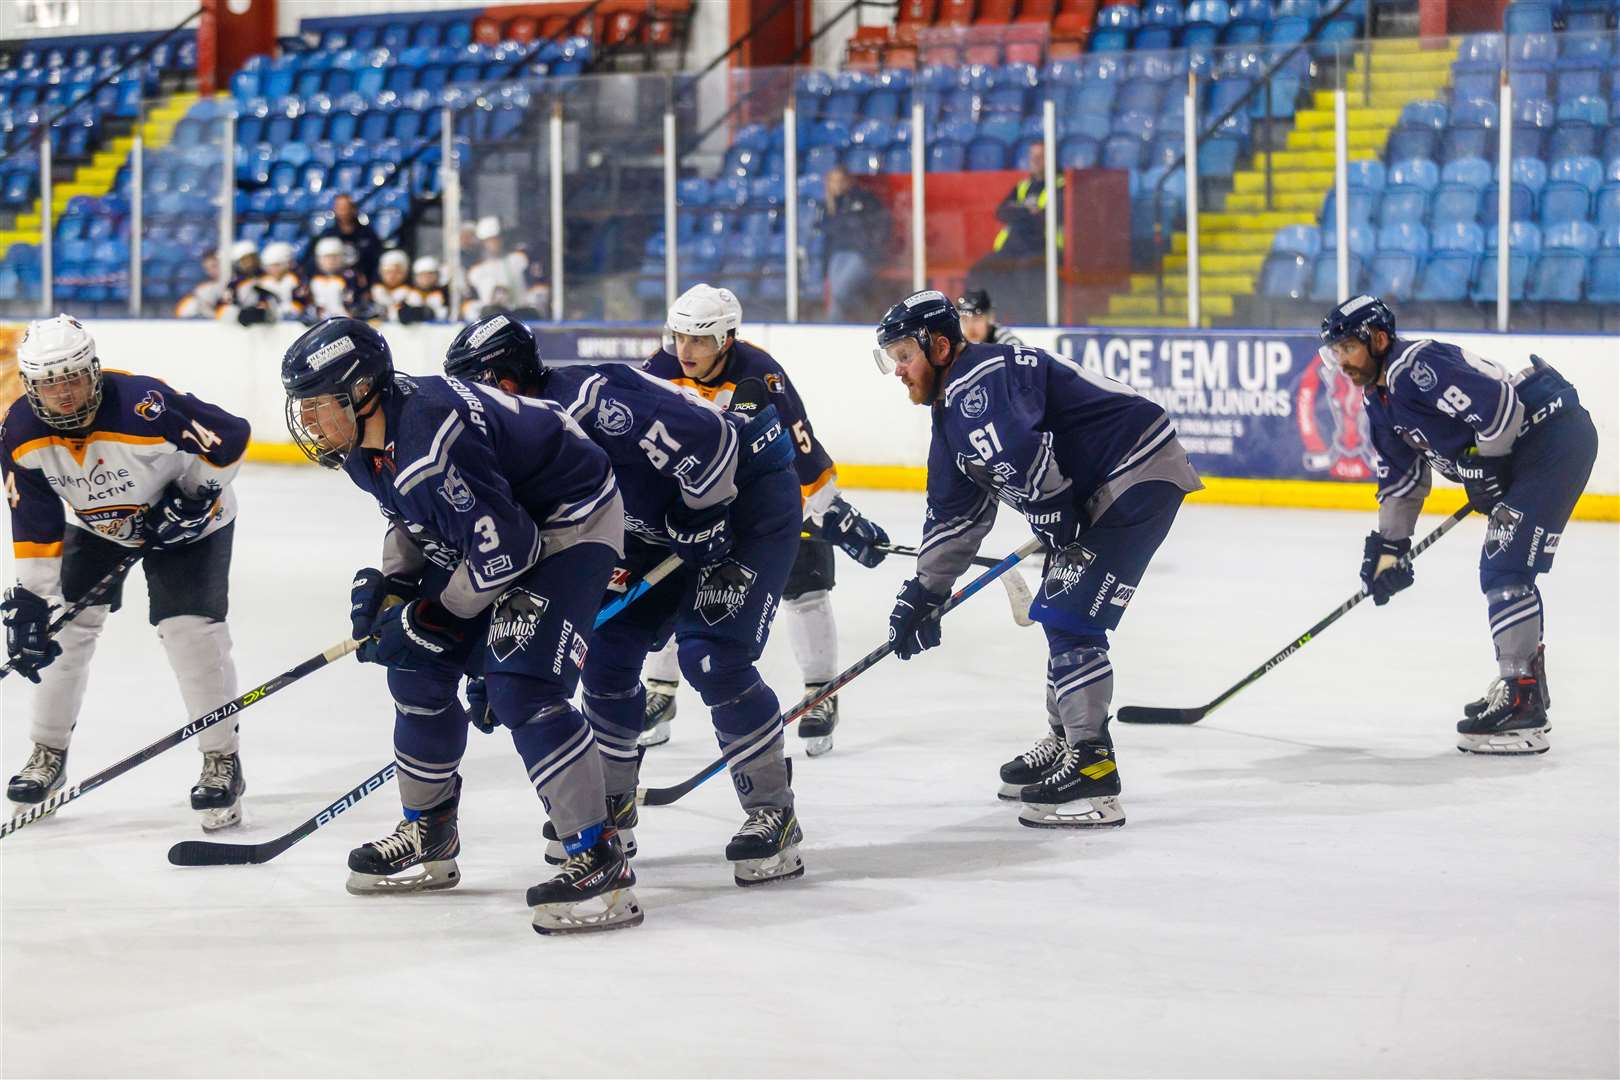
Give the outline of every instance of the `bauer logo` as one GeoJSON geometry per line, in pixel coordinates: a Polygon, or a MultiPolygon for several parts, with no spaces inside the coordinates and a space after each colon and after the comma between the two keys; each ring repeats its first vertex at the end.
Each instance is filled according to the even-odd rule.
{"type": "Polygon", "coordinates": [[[984,386],[980,385],[974,387],[960,399],[960,408],[963,416],[969,419],[974,419],[983,415],[987,409],[989,404],[988,393],[984,386]]]}
{"type": "Polygon", "coordinates": [[[603,398],[598,406],[595,425],[605,434],[612,436],[621,436],[630,431],[634,423],[633,414],[628,406],[621,402],[610,398],[603,398]]]}
{"type": "Polygon", "coordinates": [[[1077,550],[1069,549],[1055,556],[1042,586],[1042,598],[1049,600],[1068,593],[1078,584],[1085,573],[1095,560],[1095,553],[1083,547],[1077,550]]]}
{"type": "Polygon", "coordinates": [[[503,315],[497,315],[486,324],[475,331],[468,339],[467,346],[475,349],[481,347],[496,333],[503,328],[511,324],[507,316],[503,315]]]}
{"type": "Polygon", "coordinates": [[[514,588],[506,593],[497,601],[495,613],[490,623],[488,640],[491,651],[498,661],[504,662],[526,648],[535,635],[540,621],[550,604],[546,598],[521,588],[514,588]]]}
{"type": "Polygon", "coordinates": [[[1412,364],[1410,371],[1410,379],[1418,389],[1425,392],[1433,389],[1437,384],[1437,376],[1433,369],[1420,359],[1412,364]]]}
{"type": "Polygon", "coordinates": [[[447,465],[443,482],[438,487],[439,494],[455,511],[464,513],[473,509],[476,504],[475,496],[455,465],[447,465]]]}
{"type": "Polygon", "coordinates": [[[356,346],[350,337],[346,336],[336,340],[317,350],[308,357],[309,367],[313,370],[320,370],[332,362],[354,351],[356,346]]]}

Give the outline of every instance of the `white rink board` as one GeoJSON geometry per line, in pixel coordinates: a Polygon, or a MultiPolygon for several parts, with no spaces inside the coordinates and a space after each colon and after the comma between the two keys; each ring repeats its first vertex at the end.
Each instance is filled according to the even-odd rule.
{"type": "MultiPolygon", "coordinates": [[[[926,410],[910,407],[894,378],[880,376],[872,360],[873,332],[860,326],[746,325],[742,334],[781,359],[804,399],[820,439],[840,463],[887,466],[925,466],[929,424],[926,410]]],[[[104,365],[150,373],[250,418],[258,440],[287,443],[278,373],[282,352],[303,328],[294,324],[246,329],[227,324],[181,321],[98,321],[92,325],[104,365]]],[[[1596,494],[1620,494],[1620,337],[1447,334],[1441,336],[1515,370],[1528,364],[1532,352],[1558,367],[1576,386],[1600,433],[1599,456],[1587,491],[1596,494]]],[[[420,374],[441,372],[443,354],[458,326],[385,327],[400,370],[420,374]]],[[[1060,330],[1019,331],[1029,345],[1052,347],[1060,330]]]]}
{"type": "MultiPolygon", "coordinates": [[[[637,871],[646,924],[622,933],[549,941],[531,932],[522,892],[541,877],[540,809],[507,737],[469,735],[460,888],[417,897],[351,897],[343,891],[346,851],[391,829],[399,810],[391,784],[265,867],[177,870],[163,861],[171,842],[201,836],[185,803],[198,755],[183,745],[0,843],[0,1076],[671,1076],[1616,1076],[1620,1007],[1620,775],[1616,532],[1611,524],[1572,522],[1545,592],[1556,721],[1549,755],[1524,761],[1468,758],[1452,749],[1452,720],[1494,673],[1475,567],[1483,523],[1468,520],[1420,560],[1417,584],[1384,609],[1366,605],[1195,728],[1115,727],[1129,824],[1101,835],[1024,830],[994,797],[996,767],[1042,732],[1043,636],[1014,626],[994,586],[947,621],[943,647],[907,664],[886,660],[844,690],[837,750],[812,762],[792,739],[807,875],[800,883],[743,891],[732,886],[721,848],[742,817],[723,780],[642,818],[637,871]]],[[[1166,541],[1115,640],[1119,704],[1192,705],[1212,697],[1353,591],[1364,521],[1338,513],[1189,505],[1166,541]]],[[[351,571],[376,557],[382,524],[373,505],[341,475],[253,465],[243,471],[231,618],[243,682],[265,678],[344,635],[351,571]]],[[[247,825],[235,838],[261,841],[290,828],[388,761],[391,718],[381,669],[343,662],[242,713],[247,825]]],[[[102,643],[68,771],[79,779],[186,721],[136,579],[102,643]]],[[[834,596],[845,663],[879,643],[906,561],[863,570],[840,555],[834,596]]],[[[673,743],[648,754],[645,777],[663,785],[691,775],[716,753],[699,701],[683,688],[673,743]]],[[[9,775],[27,755],[28,683],[0,683],[0,763],[9,775]]],[[[900,542],[918,539],[920,495],[863,491],[856,501],[900,542]]],[[[798,674],[781,627],[760,666],[780,697],[797,697],[798,674]]],[[[1010,551],[1028,532],[1005,514],[985,550],[1010,551]]]]}

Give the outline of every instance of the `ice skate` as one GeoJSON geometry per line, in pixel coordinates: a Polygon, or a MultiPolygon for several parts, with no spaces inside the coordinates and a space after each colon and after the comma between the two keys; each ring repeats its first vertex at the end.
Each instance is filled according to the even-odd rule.
{"type": "MultiPolygon", "coordinates": [[[[1545,664],[1545,644],[1540,644],[1532,660],[1531,673],[1540,686],[1542,709],[1551,709],[1550,686],[1547,680],[1545,664]]],[[[1489,692],[1487,695],[1465,705],[1463,710],[1466,719],[1477,718],[1489,705],[1489,692]]]]}
{"type": "Polygon", "coordinates": [[[679,684],[657,680],[648,680],[642,732],[638,739],[638,745],[645,748],[662,745],[670,741],[671,723],[676,714],[675,696],[679,684]]]}
{"type": "MultiPolygon", "coordinates": [[[[638,825],[638,810],[635,791],[619,795],[608,795],[607,802],[609,823],[617,829],[618,838],[626,858],[634,858],[638,851],[633,829],[638,825]]],[[[548,842],[543,858],[549,865],[560,866],[567,860],[565,849],[552,823],[548,820],[543,827],[543,837],[548,842]]]]}
{"type": "Polygon", "coordinates": [[[59,750],[36,743],[24,767],[8,781],[7,797],[12,805],[12,817],[26,812],[63,787],[65,779],[66,750],[59,750]]]}
{"type": "MultiPolygon", "coordinates": [[[[831,751],[834,745],[833,735],[839,721],[838,698],[835,693],[807,711],[797,723],[798,733],[805,742],[806,755],[816,758],[831,751]]],[[[826,683],[805,685],[806,696],[819,693],[826,683]]]]}
{"type": "Polygon", "coordinates": [[[350,854],[348,863],[351,873],[346,888],[352,894],[365,895],[450,889],[459,884],[460,878],[455,858],[459,853],[459,834],[457,821],[458,794],[442,806],[421,813],[415,820],[402,819],[391,835],[354,849],[350,854]]]}
{"type": "Polygon", "coordinates": [[[1117,799],[1122,789],[1111,745],[1101,740],[1072,746],[1063,740],[1057,765],[1042,781],[1023,788],[1019,798],[1025,805],[1019,816],[1020,823],[1033,828],[1073,828],[1122,826],[1126,817],[1117,799]]]}
{"type": "Polygon", "coordinates": [[[748,819],[726,847],[726,858],[733,863],[736,885],[747,887],[800,877],[805,871],[796,846],[802,841],[802,834],[793,809],[781,807],[761,807],[750,810],[748,819]]]}
{"type": "Polygon", "coordinates": [[[528,889],[526,899],[533,911],[533,925],[536,932],[546,936],[620,929],[639,925],[645,917],[631,889],[637,879],[618,838],[611,828],[602,829],[595,844],[568,858],[555,878],[528,889]]]}
{"type": "Polygon", "coordinates": [[[1484,699],[1485,707],[1457,724],[1458,749],[1465,753],[1499,755],[1541,754],[1551,748],[1547,736],[1550,730],[1541,683],[1535,674],[1495,680],[1484,699]]]}
{"type": "Polygon", "coordinates": [[[237,825],[242,821],[241,797],[245,792],[245,782],[238,753],[205,752],[202,773],[190,792],[190,806],[202,815],[201,826],[206,833],[237,825]]]}
{"type": "Polygon", "coordinates": [[[1018,801],[1025,787],[1045,780],[1061,763],[1064,740],[1061,728],[1054,728],[1032,748],[1001,766],[1000,771],[1001,787],[998,792],[998,798],[1008,801],[1018,801]]]}

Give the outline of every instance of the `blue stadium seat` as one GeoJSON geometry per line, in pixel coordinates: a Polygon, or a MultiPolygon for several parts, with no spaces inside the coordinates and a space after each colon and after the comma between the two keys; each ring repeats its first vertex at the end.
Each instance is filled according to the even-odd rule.
{"type": "Polygon", "coordinates": [[[1419,255],[1403,252],[1380,251],[1373,259],[1368,271],[1367,291],[1383,298],[1406,299],[1412,295],[1421,259],[1419,255]]]}
{"type": "Polygon", "coordinates": [[[1442,185],[1435,195],[1431,211],[1431,223],[1436,228],[1455,223],[1473,223],[1479,217],[1483,188],[1469,184],[1451,183],[1442,185]]]}
{"type": "Polygon", "coordinates": [[[1135,171],[1141,168],[1146,144],[1135,135],[1112,135],[1103,144],[1099,165],[1106,169],[1122,169],[1135,171]]]}
{"type": "Polygon", "coordinates": [[[1420,100],[1410,102],[1402,108],[1397,125],[1402,128],[1413,128],[1433,130],[1437,132],[1445,129],[1449,122],[1449,111],[1444,102],[1436,100],[1420,100]]]}
{"type": "Polygon", "coordinates": [[[1276,254],[1295,254],[1314,259],[1322,249],[1321,231],[1314,225],[1288,225],[1279,230],[1274,237],[1271,251],[1276,254]]]}
{"type": "Polygon", "coordinates": [[[1080,169],[1095,168],[1100,158],[1099,142],[1093,138],[1082,136],[1070,136],[1062,140],[1058,145],[1058,166],[1064,169],[1080,169]]]}
{"type": "Polygon", "coordinates": [[[1610,182],[1601,189],[1596,197],[1594,219],[1600,231],[1606,232],[1620,226],[1620,182],[1610,182]]]}
{"type": "Polygon", "coordinates": [[[1347,186],[1353,190],[1357,189],[1376,194],[1382,192],[1387,180],[1387,172],[1383,162],[1377,159],[1347,161],[1347,186]]]}
{"type": "MultiPolygon", "coordinates": [[[[1370,224],[1351,224],[1348,230],[1349,245],[1352,255],[1358,257],[1371,255],[1377,249],[1377,234],[1370,224]]],[[[1324,253],[1335,251],[1337,247],[1337,233],[1332,221],[1325,223],[1321,231],[1324,253]]]]}
{"type": "Polygon", "coordinates": [[[1352,253],[1349,260],[1349,287],[1347,295],[1341,296],[1338,289],[1336,255],[1324,254],[1315,261],[1311,280],[1310,299],[1318,304],[1330,304],[1339,302],[1361,291],[1363,276],[1362,260],[1352,253]]]}
{"type": "MultiPolygon", "coordinates": [[[[1348,220],[1351,227],[1369,224],[1381,197],[1376,193],[1353,187],[1348,190],[1348,220]]],[[[1336,227],[1337,216],[1337,205],[1336,192],[1330,191],[1324,200],[1320,218],[1325,233],[1330,232],[1336,227]]]]}
{"type": "Polygon", "coordinates": [[[1586,297],[1589,302],[1607,305],[1620,305],[1620,250],[1604,250],[1592,256],[1589,261],[1586,285],[1586,297]]]}
{"type": "Polygon", "coordinates": [[[1008,148],[1006,143],[993,138],[979,138],[969,145],[966,158],[966,168],[975,171],[998,170],[1008,168],[1008,148]]]}
{"type": "Polygon", "coordinates": [[[1259,287],[1260,295],[1272,299],[1304,300],[1308,298],[1313,258],[1303,254],[1274,252],[1267,257],[1261,271],[1259,287]]]}
{"type": "Polygon", "coordinates": [[[1412,187],[1392,187],[1386,191],[1379,205],[1378,222],[1381,228],[1405,222],[1420,225],[1427,217],[1429,196],[1425,191],[1412,187]]]}
{"type": "Polygon", "coordinates": [[[1392,164],[1414,159],[1434,160],[1437,156],[1439,137],[1436,131],[1426,128],[1396,128],[1389,137],[1386,153],[1387,160],[1392,164]]]}

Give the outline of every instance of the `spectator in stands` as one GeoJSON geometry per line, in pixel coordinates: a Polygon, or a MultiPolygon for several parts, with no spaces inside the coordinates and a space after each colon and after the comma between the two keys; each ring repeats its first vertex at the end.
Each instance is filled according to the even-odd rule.
{"type": "Polygon", "coordinates": [[[995,322],[995,313],[989,293],[983,289],[969,289],[957,301],[963,335],[969,343],[989,343],[1022,346],[1023,341],[995,322]]]}
{"type": "Polygon", "coordinates": [[[466,271],[470,295],[464,303],[463,318],[474,319],[496,311],[525,309],[533,306],[528,279],[529,259],[523,251],[506,251],[499,220],[491,215],[477,221],[476,235],[481,247],[481,259],[466,271]]]}
{"type": "Polygon", "coordinates": [[[890,223],[886,208],[875,195],[855,183],[843,167],[835,166],[826,173],[822,229],[824,234],[826,259],[825,274],[829,290],[827,315],[831,322],[868,323],[873,319],[870,285],[872,281],[871,255],[885,247],[889,237],[890,223]]]}
{"type": "Polygon", "coordinates": [[[308,293],[315,320],[341,316],[365,317],[368,313],[370,305],[356,269],[351,263],[349,249],[342,240],[335,236],[326,236],[317,241],[314,247],[316,271],[309,281],[308,293]]]}
{"type": "MultiPolygon", "coordinates": [[[[450,317],[450,306],[447,291],[440,283],[440,266],[438,260],[430,256],[423,256],[416,259],[412,267],[412,283],[420,299],[419,303],[428,313],[426,319],[432,321],[448,321],[450,317]]],[[[412,321],[417,321],[413,315],[412,321]]]]}
{"type": "Polygon", "coordinates": [[[232,273],[229,287],[233,287],[239,281],[256,279],[262,272],[258,248],[251,240],[240,240],[233,244],[231,250],[232,273]]]}
{"type": "MultiPolygon", "coordinates": [[[[975,287],[1008,298],[1006,314],[1014,321],[1027,322],[1039,320],[1044,310],[1045,217],[1048,200],[1045,185],[1044,144],[1038,141],[1028,144],[1029,172],[1012,189],[997,209],[996,216],[1003,224],[995,238],[991,252],[979,260],[969,272],[969,281],[975,287]]],[[[1060,175],[1057,213],[1059,222],[1058,245],[1062,249],[1062,180],[1060,175]]]]}
{"type": "Polygon", "coordinates": [[[175,309],[175,317],[185,319],[210,319],[215,318],[227,290],[220,280],[218,252],[208,251],[200,260],[205,277],[193,290],[180,300],[175,309]]]}
{"type": "Polygon", "coordinates": [[[361,216],[353,199],[347,195],[338,195],[333,204],[334,221],[318,235],[316,241],[335,236],[352,251],[352,266],[364,285],[376,280],[379,258],[383,248],[382,241],[368,223],[361,216]]]}

